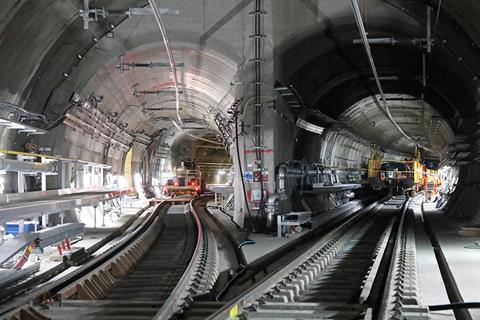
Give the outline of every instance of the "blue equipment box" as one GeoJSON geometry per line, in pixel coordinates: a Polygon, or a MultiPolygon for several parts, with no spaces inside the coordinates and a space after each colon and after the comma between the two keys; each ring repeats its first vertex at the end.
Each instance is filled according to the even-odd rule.
{"type": "MultiPolygon", "coordinates": [[[[7,223],[6,226],[6,231],[5,229],[6,234],[11,234],[15,236],[19,233],[19,224],[17,223],[7,223]]],[[[29,222],[25,222],[24,225],[24,232],[30,233],[33,232],[37,231],[40,229],[38,223],[29,222]]]]}

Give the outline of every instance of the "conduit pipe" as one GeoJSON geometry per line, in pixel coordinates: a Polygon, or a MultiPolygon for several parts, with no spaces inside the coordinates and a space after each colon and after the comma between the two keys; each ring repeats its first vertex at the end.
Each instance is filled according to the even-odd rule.
{"type": "Polygon", "coordinates": [[[183,125],[179,112],[180,108],[179,103],[179,95],[178,80],[176,64],[174,58],[170,45],[170,43],[167,35],[166,30],[163,24],[160,12],[158,8],[155,0],[149,0],[149,2],[161,33],[169,61],[171,71],[173,75],[173,79],[175,92],[176,104],[176,112],[178,121],[180,125],[183,125]]]}
{"type": "Polygon", "coordinates": [[[175,126],[177,130],[178,130],[184,134],[194,139],[203,141],[208,142],[214,144],[223,146],[225,144],[211,140],[196,136],[187,132],[180,127],[173,119],[172,121],[173,125],[175,126]]]}
{"type": "Polygon", "coordinates": [[[351,0],[351,3],[354,15],[359,31],[372,71],[377,86],[381,97],[382,102],[388,118],[390,121],[403,136],[409,140],[414,141],[410,136],[405,133],[403,129],[399,126],[393,118],[390,112],[388,105],[378,74],[371,51],[369,42],[359,7],[357,1],[358,0],[351,0]]]}
{"type": "Polygon", "coordinates": [[[25,161],[8,159],[4,159],[0,158],[0,170],[4,171],[13,172],[18,172],[41,173],[56,173],[58,170],[58,166],[55,162],[45,163],[25,161]]]}
{"type": "Polygon", "coordinates": [[[180,104],[178,80],[177,69],[172,50],[171,49],[169,40],[162,20],[160,11],[157,5],[155,0],[148,0],[151,7],[161,33],[167,54],[171,71],[173,75],[173,79],[175,92],[176,113],[178,121],[178,123],[172,119],[174,126],[181,132],[186,135],[195,139],[220,145],[223,145],[223,143],[219,143],[211,140],[195,136],[195,135],[188,133],[180,127],[184,125],[180,115],[180,104]]]}

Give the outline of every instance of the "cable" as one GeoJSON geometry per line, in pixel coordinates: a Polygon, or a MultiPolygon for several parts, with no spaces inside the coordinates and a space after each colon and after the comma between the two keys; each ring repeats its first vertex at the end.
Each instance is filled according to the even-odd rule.
{"type": "Polygon", "coordinates": [[[390,112],[386,99],[378,74],[368,41],[366,34],[357,0],[351,0],[351,3],[354,15],[365,50],[372,70],[373,75],[383,103],[384,104],[384,108],[390,121],[403,136],[409,140],[414,141],[410,136],[406,134],[403,130],[396,122],[393,118],[390,112]]]}
{"type": "Polygon", "coordinates": [[[176,66],[173,54],[171,50],[170,43],[164,26],[162,20],[161,15],[157,6],[155,0],[149,0],[150,5],[154,14],[156,20],[162,36],[167,54],[169,61],[170,67],[173,74],[173,78],[175,91],[176,105],[176,112],[179,123],[183,125],[180,115],[179,96],[178,79],[176,66]]]}
{"type": "MultiPolygon", "coordinates": [[[[252,97],[250,97],[245,103],[242,112],[244,113],[249,104],[257,97],[254,96],[252,97]]],[[[273,101],[277,101],[277,98],[275,96],[265,95],[261,95],[260,97],[261,99],[266,98],[272,99],[270,100],[273,101]]]]}
{"type": "MultiPolygon", "coordinates": [[[[239,137],[238,128],[238,116],[236,116],[235,119],[235,140],[236,146],[237,160],[239,168],[239,172],[242,185],[243,194],[248,215],[251,226],[252,228],[253,226],[253,220],[248,202],[248,199],[244,180],[243,171],[240,155],[238,137],[239,137]]],[[[248,238],[248,233],[247,236],[248,238]]]]}
{"type": "Polygon", "coordinates": [[[203,141],[208,142],[214,144],[223,146],[224,144],[222,143],[207,139],[199,137],[189,133],[184,130],[176,123],[174,119],[172,119],[172,123],[174,124],[175,128],[184,134],[192,138],[203,141]]]}
{"type": "Polygon", "coordinates": [[[440,13],[442,4],[442,0],[438,0],[438,7],[437,9],[435,22],[434,27],[433,34],[434,38],[436,36],[439,20],[440,13]]]}
{"type": "Polygon", "coordinates": [[[180,114],[180,104],[179,91],[177,70],[176,65],[173,54],[171,49],[169,40],[162,20],[160,12],[156,4],[155,0],[149,0],[150,5],[154,14],[156,20],[162,36],[167,54],[169,61],[171,71],[173,75],[174,86],[175,92],[175,101],[176,113],[179,125],[173,120],[172,121],[175,127],[181,132],[186,135],[195,139],[204,141],[212,143],[223,146],[223,143],[214,142],[214,141],[202,138],[186,132],[179,126],[184,126],[180,114]]]}
{"type": "MultiPolygon", "coordinates": [[[[371,51],[371,49],[367,38],[367,34],[363,24],[363,22],[357,0],[351,0],[351,3],[354,15],[365,50],[369,61],[376,84],[380,94],[381,100],[384,106],[384,110],[389,120],[402,135],[407,139],[415,143],[419,146],[426,150],[434,152],[431,148],[429,148],[422,144],[416,141],[405,132],[397,123],[391,114],[379,77],[371,51]]],[[[376,101],[376,97],[374,95],[373,99],[376,101]]]]}
{"type": "Polygon", "coordinates": [[[432,305],[428,306],[430,312],[431,311],[452,310],[458,309],[473,308],[480,308],[480,302],[460,302],[456,303],[438,305],[432,305]]]}
{"type": "Polygon", "coordinates": [[[251,245],[256,244],[256,241],[254,240],[246,240],[242,242],[237,246],[237,249],[241,249],[244,245],[251,245]]]}
{"type": "MultiPolygon", "coordinates": [[[[246,230],[239,225],[234,221],[233,216],[232,216],[225,212],[225,211],[222,207],[218,206],[220,207],[215,207],[217,209],[229,218],[231,223],[236,226],[239,230],[247,232],[246,231],[246,230]]],[[[213,207],[207,206],[207,208],[213,208],[213,207]]]]}

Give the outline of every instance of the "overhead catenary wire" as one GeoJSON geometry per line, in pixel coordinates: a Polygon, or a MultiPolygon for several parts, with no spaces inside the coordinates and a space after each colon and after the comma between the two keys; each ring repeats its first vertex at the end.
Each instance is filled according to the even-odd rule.
{"type": "Polygon", "coordinates": [[[438,0],[438,6],[437,8],[435,22],[433,32],[433,36],[436,36],[438,26],[439,22],[440,13],[442,4],[442,0],[438,0]]]}
{"type": "MultiPolygon", "coordinates": [[[[432,149],[420,143],[408,135],[398,124],[393,117],[390,111],[385,94],[383,90],[373,57],[365,28],[357,0],[351,0],[352,8],[361,39],[366,52],[373,75],[380,95],[380,99],[383,105],[383,110],[385,111],[386,115],[389,120],[400,133],[407,139],[426,150],[433,151],[432,149]]],[[[373,97],[374,101],[376,98],[374,95],[373,97]]]]}
{"type": "Polygon", "coordinates": [[[393,118],[389,109],[387,101],[380,81],[374,60],[372,55],[370,46],[367,38],[367,34],[364,26],[363,21],[357,0],[351,0],[351,3],[354,15],[365,50],[369,61],[376,84],[380,94],[381,100],[388,118],[390,121],[403,136],[409,140],[414,141],[396,122],[393,118]]]}
{"type": "Polygon", "coordinates": [[[215,141],[208,139],[196,136],[184,130],[177,124],[175,120],[172,120],[172,122],[176,129],[182,133],[194,139],[203,141],[208,142],[214,144],[223,146],[224,144],[220,142],[215,141]]]}
{"type": "Polygon", "coordinates": [[[153,12],[162,36],[169,62],[171,71],[172,72],[175,92],[176,104],[176,108],[177,118],[180,124],[183,125],[182,120],[180,116],[179,95],[178,81],[177,70],[173,54],[171,49],[170,44],[161,16],[160,12],[158,8],[155,0],[149,0],[149,2],[153,12]]]}
{"type": "Polygon", "coordinates": [[[176,114],[178,123],[174,120],[171,121],[177,129],[182,133],[194,139],[203,141],[219,145],[223,145],[223,143],[219,143],[215,141],[196,136],[183,130],[181,127],[183,124],[180,114],[180,106],[179,89],[178,80],[177,69],[174,57],[167,34],[165,27],[162,20],[161,15],[155,0],[148,0],[153,12],[161,34],[163,39],[164,44],[167,54],[169,62],[171,73],[172,71],[175,93],[175,102],[176,114]]]}

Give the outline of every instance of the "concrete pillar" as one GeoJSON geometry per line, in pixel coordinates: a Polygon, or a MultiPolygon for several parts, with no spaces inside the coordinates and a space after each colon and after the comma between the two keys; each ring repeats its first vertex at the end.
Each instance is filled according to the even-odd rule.
{"type": "MultiPolygon", "coordinates": [[[[268,181],[260,182],[245,182],[245,188],[247,193],[254,191],[258,192],[263,188],[267,193],[264,202],[275,192],[275,168],[278,163],[291,159],[293,150],[293,139],[292,128],[280,115],[277,109],[282,107],[283,101],[275,97],[274,82],[274,39],[268,38],[274,36],[273,27],[272,0],[261,0],[261,11],[266,14],[261,14],[260,30],[255,30],[255,15],[248,13],[255,11],[255,0],[245,12],[247,16],[245,18],[250,29],[246,29],[246,42],[244,54],[249,61],[240,75],[241,86],[237,88],[236,96],[243,99],[243,111],[239,123],[244,123],[239,128],[239,133],[244,127],[244,131],[238,138],[240,161],[244,173],[260,170],[268,174],[268,181]],[[261,116],[260,125],[256,124],[255,110],[256,106],[256,86],[260,86],[260,110],[261,116]],[[255,40],[260,37],[261,54],[260,61],[255,59],[255,40]],[[256,126],[260,128],[260,140],[256,146],[254,139],[256,126]],[[256,64],[260,64],[260,82],[256,82],[255,69],[256,64]]],[[[234,220],[242,227],[248,217],[244,198],[237,154],[235,143],[233,150],[235,173],[235,207],[234,220]]],[[[253,217],[257,216],[259,203],[249,201],[250,209],[253,217]]],[[[288,108],[282,112],[289,114],[288,108]]]]}

